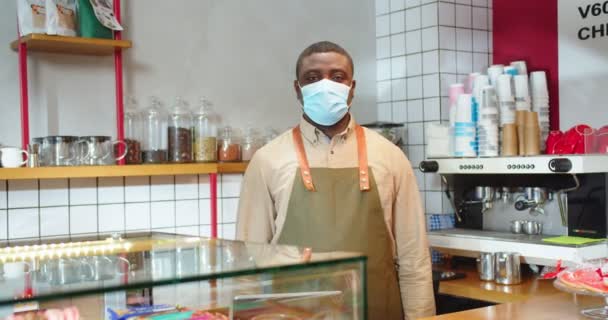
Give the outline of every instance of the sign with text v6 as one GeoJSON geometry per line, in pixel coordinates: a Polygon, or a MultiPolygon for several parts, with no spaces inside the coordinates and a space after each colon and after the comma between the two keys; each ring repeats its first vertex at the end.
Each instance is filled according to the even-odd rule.
{"type": "Polygon", "coordinates": [[[575,124],[586,123],[594,127],[608,125],[608,92],[607,88],[608,82],[608,0],[558,0],[559,78],[560,108],[560,129],[567,129],[575,124]]]}

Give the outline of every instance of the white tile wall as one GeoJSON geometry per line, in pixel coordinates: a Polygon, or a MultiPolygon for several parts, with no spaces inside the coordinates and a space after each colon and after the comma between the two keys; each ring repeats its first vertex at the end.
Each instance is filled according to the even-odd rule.
{"type": "MultiPolygon", "coordinates": [[[[397,56],[404,55],[406,52],[406,38],[405,33],[401,33],[399,34],[391,35],[390,38],[390,55],[393,56],[397,56]]],[[[382,57],[377,57],[380,58],[382,57]]]]}
{"type": "Polygon", "coordinates": [[[8,214],[7,210],[0,210],[0,240],[4,240],[8,239],[8,214]]]}
{"type": "Polygon", "coordinates": [[[151,186],[151,192],[150,196],[152,201],[175,200],[175,180],[174,176],[152,176],[150,184],[151,186]]]}
{"type": "Polygon", "coordinates": [[[38,194],[38,180],[12,180],[8,182],[8,208],[19,208],[38,207],[39,203],[38,194]]]}
{"type": "Polygon", "coordinates": [[[74,206],[70,207],[70,211],[69,215],[70,221],[70,234],[95,233],[98,231],[98,207],[95,205],[90,205],[88,206],[74,206]]]}
{"type": "Polygon", "coordinates": [[[40,236],[43,237],[48,236],[69,235],[69,207],[65,206],[61,207],[41,208],[40,211],[40,236]]]}
{"type": "Polygon", "coordinates": [[[179,200],[175,202],[176,210],[176,221],[175,226],[190,226],[199,225],[199,203],[198,199],[194,200],[179,200]]]}
{"type": "Polygon", "coordinates": [[[150,201],[150,177],[125,177],[125,202],[135,202],[150,201]]]}
{"type": "MultiPolygon", "coordinates": [[[[425,158],[424,126],[434,121],[446,121],[448,116],[448,85],[461,80],[468,73],[485,69],[491,63],[492,13],[491,0],[377,0],[376,5],[377,23],[378,97],[378,119],[385,121],[405,123],[407,135],[405,151],[414,168],[425,158]]],[[[425,175],[415,170],[427,214],[452,213],[449,203],[442,199],[440,178],[436,175],[425,175]]]]}
{"type": "Polygon", "coordinates": [[[414,7],[416,8],[411,8],[406,10],[405,13],[405,27],[406,31],[410,31],[420,29],[421,27],[422,12],[420,7],[414,7]]]}
{"type": "Polygon", "coordinates": [[[436,2],[425,5],[424,4],[421,8],[421,27],[424,28],[436,26],[438,25],[438,15],[437,13],[438,3],[436,2]]]}
{"type": "Polygon", "coordinates": [[[107,177],[105,178],[98,178],[98,203],[101,204],[124,203],[125,198],[124,177],[107,177]]]}
{"type": "Polygon", "coordinates": [[[70,197],[70,205],[76,205],[97,204],[97,183],[95,178],[78,178],[76,179],[70,179],[70,187],[69,191],[70,197]]]}
{"type": "Polygon", "coordinates": [[[40,180],[40,207],[55,206],[66,206],[69,204],[68,179],[53,179],[49,180],[40,180]]]}
{"type": "Polygon", "coordinates": [[[8,207],[8,202],[7,185],[7,181],[3,180],[0,180],[0,209],[7,209],[8,207]]]}
{"type": "Polygon", "coordinates": [[[407,95],[406,90],[406,80],[404,79],[396,79],[391,82],[392,100],[394,101],[401,100],[405,100],[407,95]]]}
{"type": "Polygon", "coordinates": [[[410,77],[422,75],[423,72],[422,55],[421,53],[417,53],[406,56],[407,72],[407,76],[410,77]]]}
{"type": "Polygon", "coordinates": [[[404,11],[398,11],[390,14],[390,33],[393,34],[403,32],[405,31],[405,16],[404,11]]]}
{"type": "MultiPolygon", "coordinates": [[[[163,228],[170,227],[175,225],[175,202],[171,201],[164,201],[162,202],[153,202],[150,204],[151,212],[151,228],[163,228]]],[[[127,217],[129,221],[129,214],[127,217]]],[[[141,216],[143,217],[143,213],[141,216]]]]}
{"type": "MultiPolygon", "coordinates": [[[[136,230],[150,230],[150,206],[155,204],[158,202],[147,203],[149,202],[144,202],[140,203],[129,203],[125,204],[125,228],[127,231],[136,230]]],[[[174,226],[175,224],[174,218],[169,226],[174,226]]],[[[168,211],[167,213],[168,217],[170,214],[168,211]]],[[[171,202],[171,206],[173,206],[173,202],[171,202]]]]}
{"type": "Polygon", "coordinates": [[[39,208],[28,208],[26,209],[9,209],[8,214],[8,226],[9,239],[30,238],[39,237],[39,208]]]}
{"type": "Polygon", "coordinates": [[[99,232],[121,232],[125,230],[125,204],[111,204],[109,205],[99,205],[98,210],[98,228],[99,232]]]}

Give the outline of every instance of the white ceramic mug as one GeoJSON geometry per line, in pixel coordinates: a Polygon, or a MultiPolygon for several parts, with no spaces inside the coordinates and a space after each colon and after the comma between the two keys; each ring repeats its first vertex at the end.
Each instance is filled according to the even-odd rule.
{"type": "Polygon", "coordinates": [[[15,147],[2,147],[0,150],[1,156],[0,160],[3,167],[8,168],[15,168],[20,167],[26,164],[28,160],[29,156],[28,152],[19,148],[15,147]],[[23,160],[23,155],[25,155],[25,160],[23,160]]]}

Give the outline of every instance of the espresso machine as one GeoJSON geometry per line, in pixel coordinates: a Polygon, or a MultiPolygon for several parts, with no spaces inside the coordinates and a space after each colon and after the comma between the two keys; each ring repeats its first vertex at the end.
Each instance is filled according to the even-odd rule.
{"type": "Polygon", "coordinates": [[[566,245],[558,249],[559,244],[547,242],[546,238],[557,236],[570,236],[605,239],[608,231],[608,156],[599,155],[485,158],[439,159],[421,162],[420,168],[424,173],[435,172],[441,175],[445,194],[455,215],[455,229],[430,232],[429,239],[432,246],[457,255],[473,256],[496,247],[503,247],[509,251],[518,251],[532,263],[550,265],[560,259],[583,260],[604,257],[608,254],[606,243],[596,242],[587,246],[576,246],[566,245]],[[479,239],[466,245],[464,239],[479,239]],[[590,250],[589,246],[597,246],[596,250],[590,250]]]}

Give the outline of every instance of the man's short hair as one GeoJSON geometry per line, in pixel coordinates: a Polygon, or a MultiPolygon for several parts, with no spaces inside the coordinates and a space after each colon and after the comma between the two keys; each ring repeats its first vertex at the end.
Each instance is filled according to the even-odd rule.
{"type": "Polygon", "coordinates": [[[303,59],[312,55],[316,53],[321,53],[334,52],[340,54],[344,56],[348,59],[351,69],[354,75],[354,64],[352,58],[348,52],[343,48],[337,44],[329,41],[322,41],[313,44],[304,49],[298,58],[296,66],[296,79],[300,78],[299,77],[299,73],[302,65],[303,59]]]}

